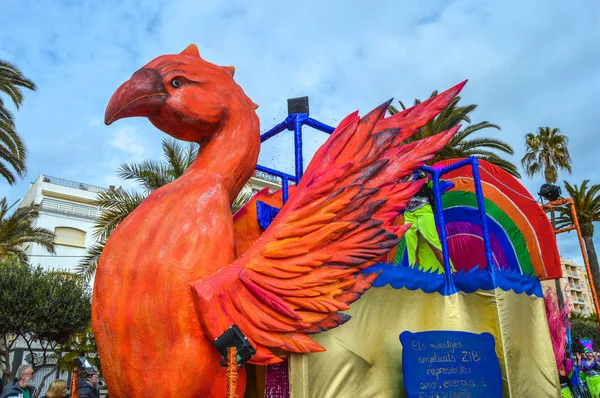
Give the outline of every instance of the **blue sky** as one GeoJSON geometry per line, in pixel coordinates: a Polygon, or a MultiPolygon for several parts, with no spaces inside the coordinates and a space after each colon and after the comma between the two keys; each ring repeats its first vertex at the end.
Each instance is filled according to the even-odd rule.
{"type": "MultiPolygon", "coordinates": [[[[518,162],[523,153],[523,135],[542,125],[556,127],[569,136],[574,176],[560,175],[576,184],[587,178],[598,184],[597,157],[600,147],[600,117],[598,95],[600,91],[600,4],[594,0],[584,0],[568,4],[562,1],[492,1],[476,0],[432,1],[236,1],[86,1],[82,0],[46,1],[4,0],[0,17],[0,58],[13,62],[38,85],[38,91],[26,93],[24,105],[16,115],[17,128],[29,147],[28,176],[12,188],[0,182],[0,195],[15,200],[24,195],[30,183],[41,173],[102,186],[123,185],[114,172],[120,163],[159,157],[162,134],[143,119],[124,119],[107,128],[103,123],[104,109],[113,91],[137,69],[160,54],[179,52],[192,42],[198,45],[203,58],[220,65],[236,65],[236,79],[257,105],[263,132],[286,117],[286,98],[309,95],[312,117],[333,126],[356,108],[363,114],[391,97],[408,102],[469,79],[462,95],[464,103],[478,103],[473,121],[487,120],[502,126],[502,131],[485,132],[509,142],[517,151],[512,161],[518,162]]],[[[263,148],[259,163],[290,172],[294,171],[291,133],[271,139],[263,148]]],[[[306,128],[305,155],[310,156],[326,136],[306,128]]],[[[575,237],[562,237],[560,244],[563,256],[580,260],[575,237]]],[[[522,180],[531,191],[536,193],[542,179],[522,180]]]]}

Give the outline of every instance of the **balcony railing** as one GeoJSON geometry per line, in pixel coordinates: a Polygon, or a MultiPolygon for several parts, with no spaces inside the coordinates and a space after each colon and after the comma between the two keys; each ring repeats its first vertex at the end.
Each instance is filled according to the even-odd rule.
{"type": "Polygon", "coordinates": [[[571,290],[578,291],[582,291],[582,287],[583,287],[581,283],[574,283],[572,282],[568,285],[570,285],[571,290]]]}
{"type": "Polygon", "coordinates": [[[253,176],[260,179],[271,182],[275,184],[280,185],[282,184],[282,181],[280,177],[273,175],[263,171],[257,170],[256,169],[253,176]]]}
{"type": "Polygon", "coordinates": [[[108,190],[105,188],[70,180],[55,177],[44,175],[43,178],[43,182],[62,186],[92,192],[97,193],[102,192],[108,190]]]}
{"type": "Polygon", "coordinates": [[[40,208],[46,211],[74,216],[91,219],[97,219],[101,216],[101,211],[97,208],[91,206],[87,206],[79,204],[71,203],[49,198],[43,198],[40,208]]]}

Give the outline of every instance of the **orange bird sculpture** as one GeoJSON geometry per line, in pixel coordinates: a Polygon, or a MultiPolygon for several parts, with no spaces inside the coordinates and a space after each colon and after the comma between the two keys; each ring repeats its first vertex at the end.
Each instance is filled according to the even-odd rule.
{"type": "MultiPolygon", "coordinates": [[[[357,112],[345,118],[315,155],[305,173],[270,226],[263,233],[256,220],[256,200],[281,206],[281,193],[260,192],[232,218],[229,207],[256,168],[260,144],[259,122],[255,105],[233,79],[234,68],[214,65],[202,59],[195,44],[178,54],[159,56],[139,70],[115,92],[107,107],[105,117],[106,125],[125,117],[146,116],[154,126],[173,137],[201,144],[196,160],[179,179],[151,193],[114,231],[103,250],[96,273],[93,300],[93,328],[110,397],[225,397],[226,369],[220,365],[221,357],[212,342],[235,323],[258,352],[249,362],[264,365],[282,361],[275,352],[315,352],[324,350],[308,335],[336,327],[350,318],[342,313],[369,288],[377,275],[367,269],[397,244],[407,226],[394,227],[393,222],[410,197],[419,190],[421,182],[401,182],[448,143],[459,127],[423,140],[403,143],[448,105],[465,83],[386,119],[387,102],[360,119],[357,112]]],[[[238,383],[238,396],[244,395],[245,375],[241,368],[238,383]]]]}

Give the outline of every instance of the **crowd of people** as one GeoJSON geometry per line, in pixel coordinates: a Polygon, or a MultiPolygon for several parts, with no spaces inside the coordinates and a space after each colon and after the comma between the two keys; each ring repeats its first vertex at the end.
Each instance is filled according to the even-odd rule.
{"type": "MultiPolygon", "coordinates": [[[[20,366],[17,370],[14,382],[11,384],[9,383],[1,389],[0,398],[33,398],[35,392],[34,369],[30,364],[25,364],[20,366]]],[[[98,371],[95,367],[93,371],[82,371],[78,373],[77,390],[79,398],[100,398],[99,384],[99,375],[98,371]]],[[[58,379],[52,381],[44,397],[45,398],[63,398],[68,396],[67,381],[58,379]]]]}
{"type": "Polygon", "coordinates": [[[574,355],[572,361],[567,354],[559,370],[559,376],[561,387],[562,397],[568,398],[581,396],[583,391],[589,394],[592,398],[596,398],[600,397],[600,352],[594,352],[593,347],[593,341],[589,339],[579,339],[583,349],[583,354],[579,352],[574,355]]]}

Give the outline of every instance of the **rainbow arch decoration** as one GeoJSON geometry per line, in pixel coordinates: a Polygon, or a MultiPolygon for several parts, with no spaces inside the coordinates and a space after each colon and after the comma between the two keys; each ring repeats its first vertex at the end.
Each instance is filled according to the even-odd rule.
{"type": "MultiPolygon", "coordinates": [[[[538,280],[562,278],[559,254],[552,227],[546,215],[539,204],[518,180],[505,171],[486,161],[472,159],[452,159],[437,163],[426,170],[435,174],[445,182],[451,182],[453,187],[441,195],[442,212],[436,214],[436,221],[441,240],[446,242],[447,256],[451,259],[457,274],[464,274],[488,268],[538,280]],[[481,189],[485,211],[486,229],[483,225],[477,195],[477,184],[481,189]],[[486,255],[486,234],[488,239],[491,264],[486,255]]],[[[391,252],[388,258],[395,266],[408,267],[405,249],[401,241],[398,250],[405,253],[391,252]]],[[[401,215],[395,224],[403,224],[403,219],[401,215]]]]}
{"type": "MultiPolygon", "coordinates": [[[[514,271],[543,280],[560,278],[562,274],[559,255],[553,230],[546,215],[538,203],[516,178],[493,164],[479,160],[479,175],[484,198],[494,265],[497,269],[514,271]]],[[[448,172],[443,179],[453,183],[454,187],[442,196],[443,216],[449,250],[451,258],[457,258],[457,270],[470,270],[485,262],[485,257],[481,227],[477,219],[477,203],[473,172],[472,168],[464,167],[448,172]]],[[[433,168],[442,168],[447,167],[460,161],[456,159],[437,163],[433,168]]]]}

